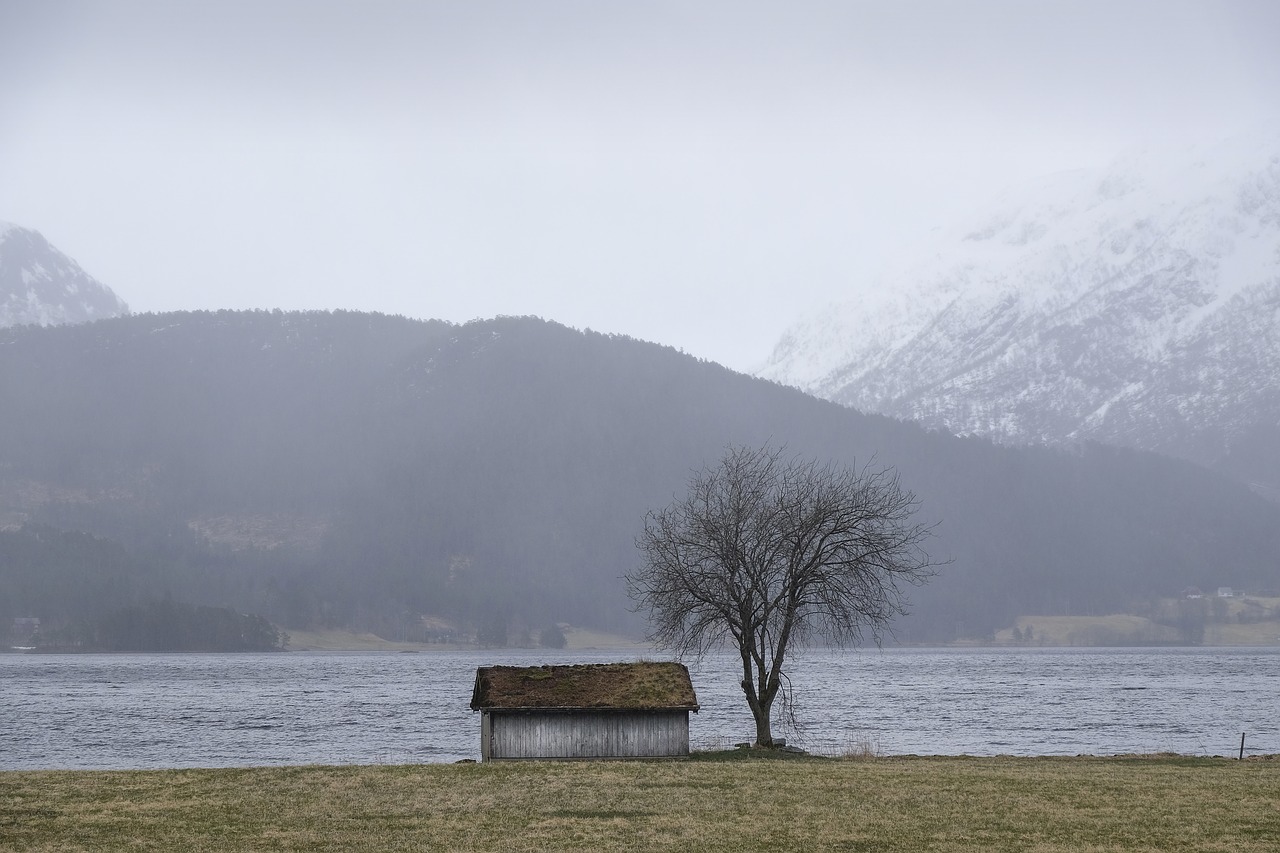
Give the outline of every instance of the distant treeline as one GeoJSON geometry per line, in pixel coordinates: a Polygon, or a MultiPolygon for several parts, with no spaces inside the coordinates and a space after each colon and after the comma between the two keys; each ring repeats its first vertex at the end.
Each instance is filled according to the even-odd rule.
{"type": "Polygon", "coordinates": [[[163,599],[110,612],[98,621],[85,626],[88,630],[77,645],[81,647],[114,652],[254,652],[283,650],[289,638],[263,616],[239,613],[229,608],[194,605],[163,599]]]}
{"type": "Polygon", "coordinates": [[[651,344],[520,317],[457,325],[356,313],[200,312],[126,317],[80,326],[0,330],[0,529],[0,618],[36,616],[58,624],[104,620],[115,611],[171,599],[259,615],[285,628],[343,627],[395,636],[424,635],[422,613],[440,617],[468,636],[517,637],[558,621],[637,634],[646,628],[629,608],[621,577],[636,564],[634,540],[647,510],[668,504],[691,472],[734,443],[784,445],[788,452],[851,464],[893,465],[921,501],[920,519],[938,525],[929,550],[949,563],[930,584],[912,593],[913,613],[897,625],[898,639],[922,642],[988,636],[1021,613],[1106,613],[1191,586],[1273,587],[1280,548],[1280,508],[1195,465],[1090,444],[1069,452],[1003,448],[857,412],[651,344]]]}
{"type": "Polygon", "coordinates": [[[194,605],[166,598],[151,599],[157,588],[168,588],[170,579],[153,562],[133,557],[118,543],[77,531],[63,531],[34,523],[16,531],[0,531],[0,602],[7,604],[2,634],[7,634],[13,617],[34,616],[40,620],[40,630],[11,640],[40,648],[82,651],[269,651],[282,649],[287,637],[266,618],[225,607],[194,605]]]}

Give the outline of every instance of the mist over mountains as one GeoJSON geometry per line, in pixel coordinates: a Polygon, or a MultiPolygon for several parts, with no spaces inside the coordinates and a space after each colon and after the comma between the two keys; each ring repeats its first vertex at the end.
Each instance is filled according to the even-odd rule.
{"type": "Polygon", "coordinates": [[[1146,453],[1087,443],[1069,451],[1001,447],[850,409],[650,343],[570,329],[535,318],[504,318],[458,325],[362,313],[220,312],[124,316],[82,325],[9,328],[0,338],[0,619],[37,615],[49,625],[75,626],[160,597],[260,614],[287,628],[339,626],[405,637],[429,614],[468,633],[496,625],[511,636],[553,620],[642,634],[644,627],[629,608],[621,578],[638,560],[633,544],[646,512],[682,492],[690,470],[717,459],[728,443],[781,445],[801,456],[894,467],[921,501],[920,519],[938,525],[929,551],[953,562],[911,596],[913,613],[898,624],[898,638],[915,642],[986,636],[1022,613],[1104,613],[1192,586],[1274,587],[1280,551],[1280,508],[1197,466],[1146,453]]]}
{"type": "Polygon", "coordinates": [[[107,287],[84,272],[76,262],[51,245],[39,232],[0,221],[0,327],[25,324],[48,325],[82,322],[128,314],[128,306],[107,287]]]}
{"type": "Polygon", "coordinates": [[[880,282],[884,298],[836,305],[790,328],[759,375],[865,411],[879,412],[959,434],[988,436],[1001,442],[1061,444],[1089,440],[1168,453],[1229,472],[1280,498],[1280,151],[1280,135],[1263,134],[1236,138],[1211,149],[1169,155],[1149,150],[1121,158],[1104,171],[1062,173],[1008,195],[993,210],[937,238],[916,262],[880,282]]]}

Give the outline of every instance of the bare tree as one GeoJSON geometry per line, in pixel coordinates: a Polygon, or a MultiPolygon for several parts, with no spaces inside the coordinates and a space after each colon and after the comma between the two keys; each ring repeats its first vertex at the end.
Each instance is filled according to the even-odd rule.
{"type": "Polygon", "coordinates": [[[684,656],[730,642],[741,653],[742,688],[756,724],[756,745],[772,746],[771,709],[785,681],[784,666],[789,649],[820,638],[838,645],[859,640],[866,628],[878,644],[893,615],[905,612],[902,584],[920,585],[933,573],[934,564],[921,546],[930,529],[910,521],[918,504],[892,469],[842,469],[812,461],[783,460],[782,450],[731,447],[717,465],[694,473],[686,495],[660,511],[649,512],[637,544],[644,556],[644,566],[627,577],[629,593],[651,620],[651,640],[684,656]]]}

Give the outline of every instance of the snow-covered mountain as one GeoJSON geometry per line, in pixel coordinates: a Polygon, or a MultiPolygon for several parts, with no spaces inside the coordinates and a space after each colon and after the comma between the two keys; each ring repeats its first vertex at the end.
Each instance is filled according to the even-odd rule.
{"type": "Polygon", "coordinates": [[[52,325],[84,322],[128,313],[128,306],[108,288],[84,272],[76,262],[51,245],[36,231],[0,222],[0,327],[25,324],[52,325]]]}
{"type": "Polygon", "coordinates": [[[1068,442],[1087,439],[1157,450],[1228,468],[1236,446],[1280,444],[1280,134],[1259,134],[1176,156],[1145,152],[1124,157],[1102,172],[1061,173],[1001,198],[995,211],[945,236],[915,263],[877,283],[875,298],[831,306],[787,331],[759,375],[854,407],[922,421],[929,426],[1011,442],[1068,442]]]}

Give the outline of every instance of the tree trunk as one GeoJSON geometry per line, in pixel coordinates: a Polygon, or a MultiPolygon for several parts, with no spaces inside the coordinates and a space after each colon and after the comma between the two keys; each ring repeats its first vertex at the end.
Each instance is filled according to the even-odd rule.
{"type": "Polygon", "coordinates": [[[741,684],[756,725],[756,734],[755,745],[759,747],[773,747],[773,741],[771,730],[771,716],[772,696],[766,697],[757,694],[751,681],[745,678],[741,684]]]}
{"type": "Polygon", "coordinates": [[[770,709],[761,707],[759,713],[755,713],[756,733],[755,745],[759,747],[773,747],[773,741],[771,733],[770,713],[770,709]]]}

